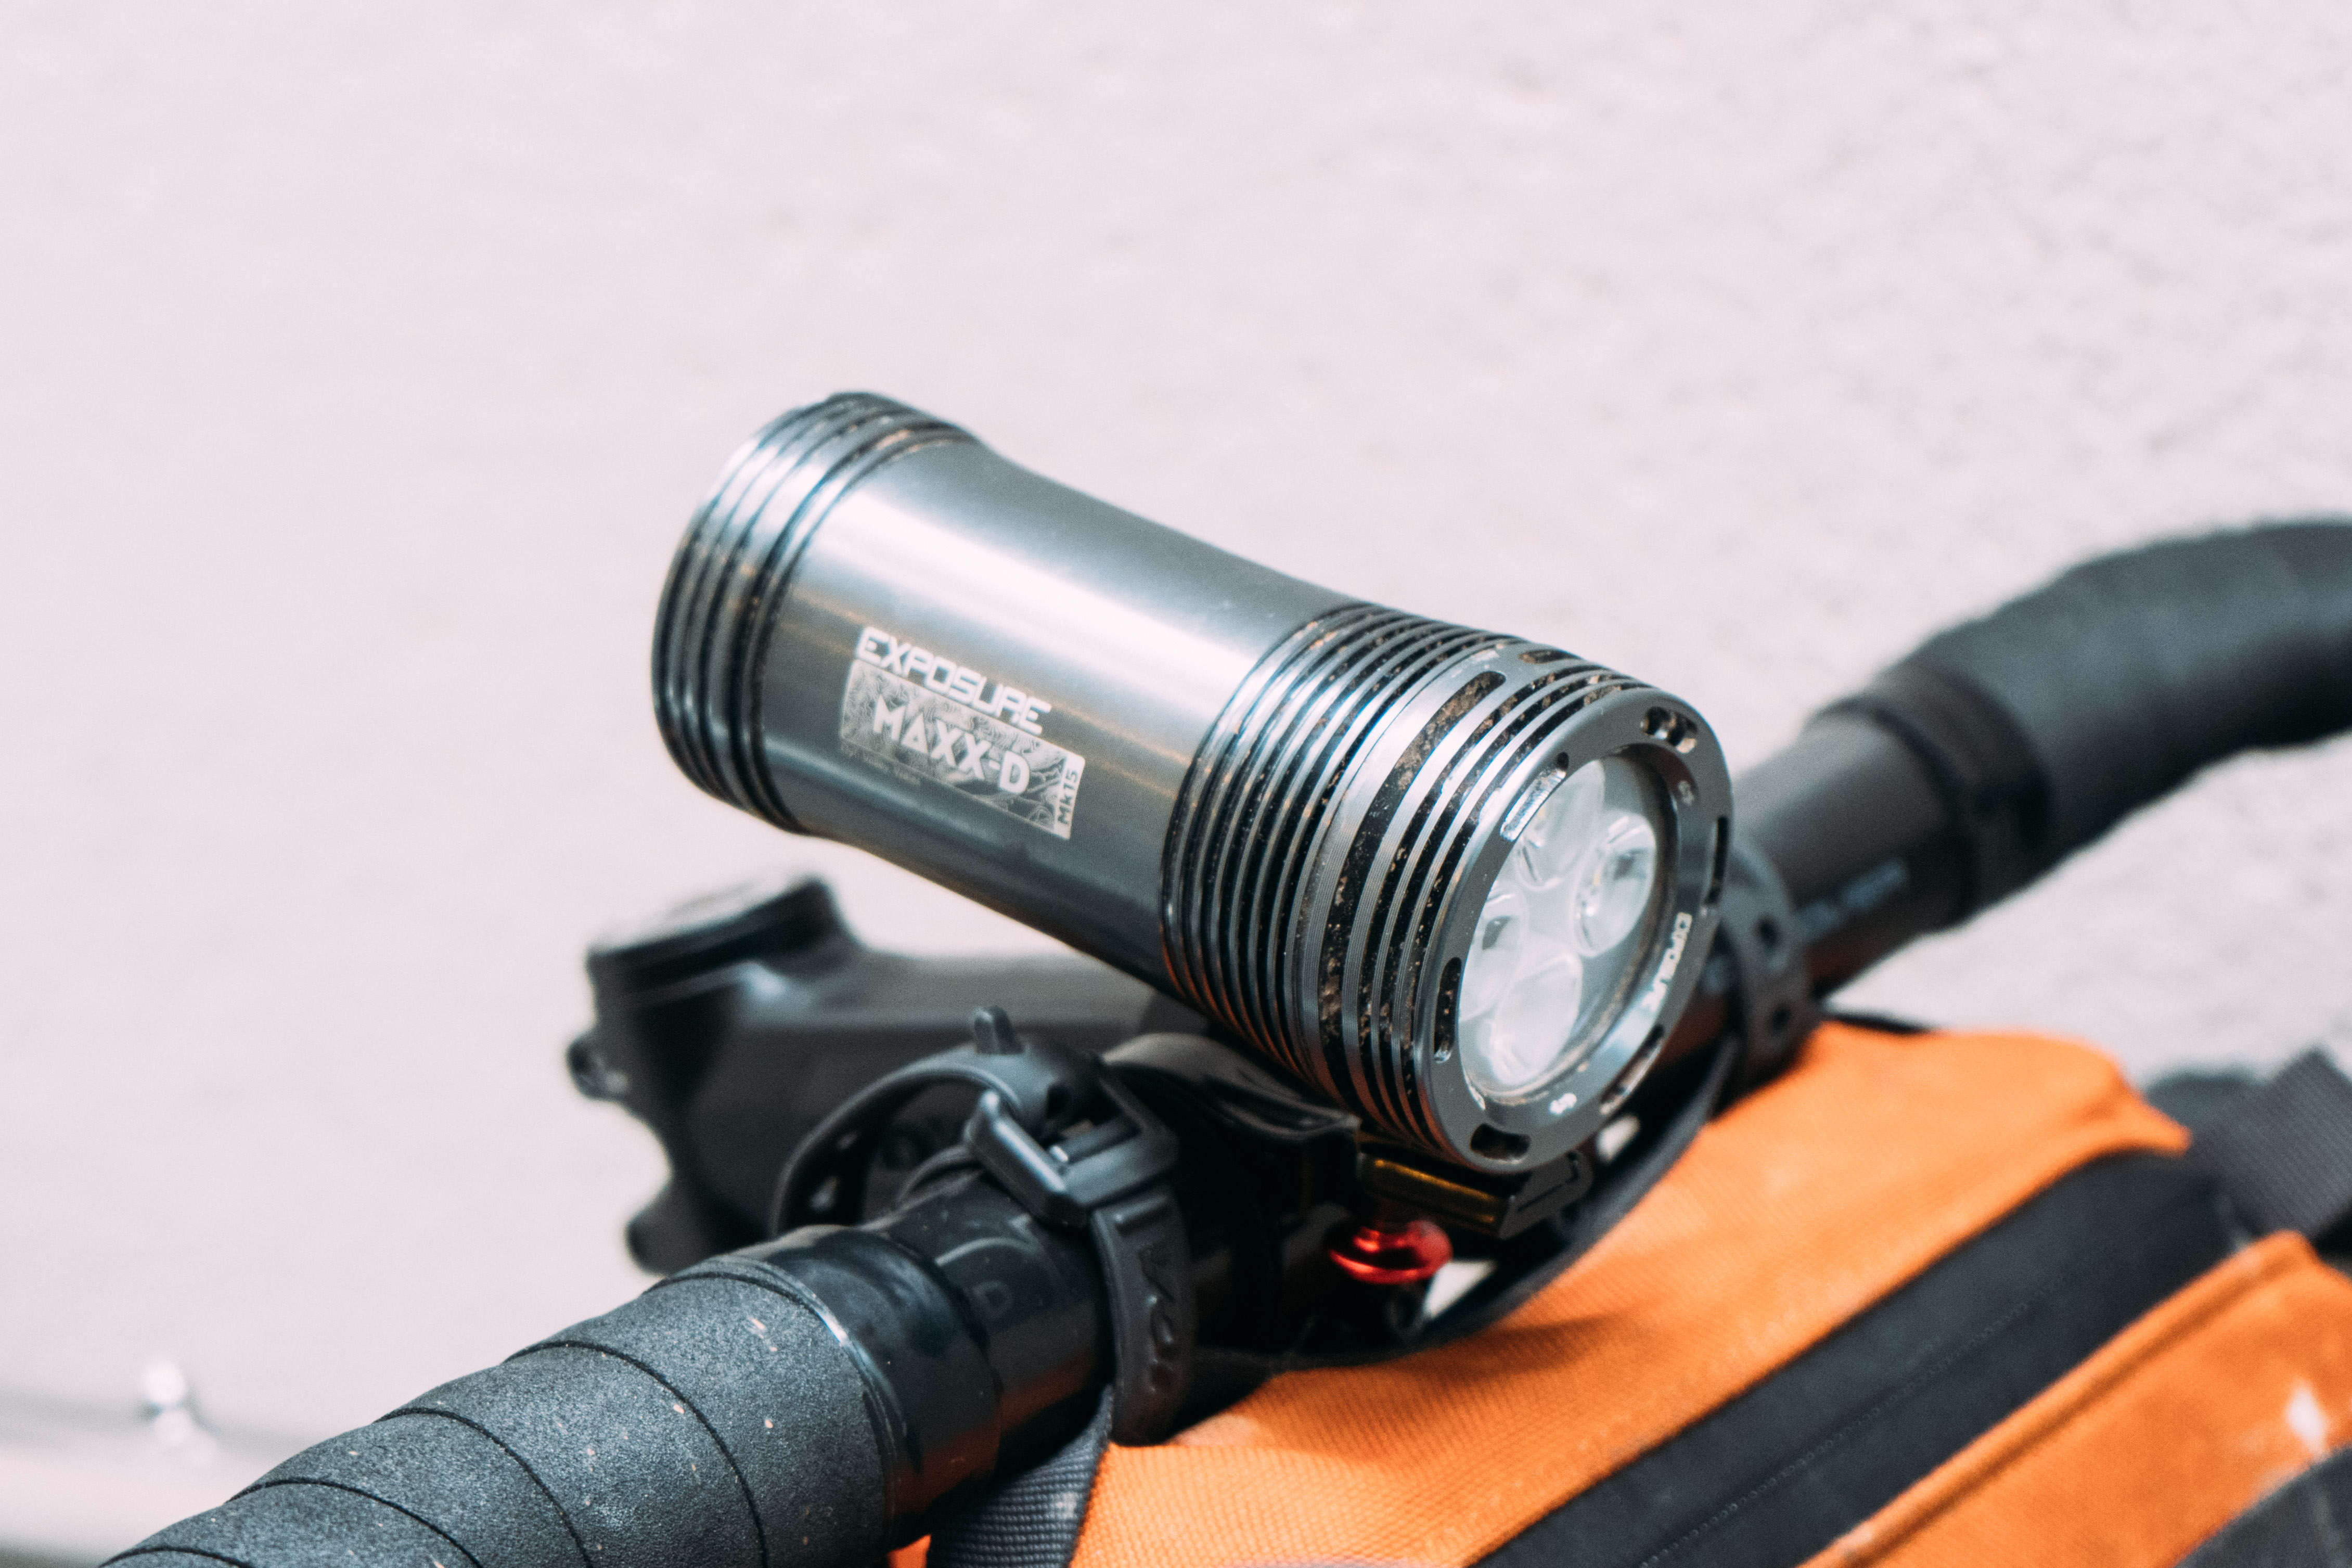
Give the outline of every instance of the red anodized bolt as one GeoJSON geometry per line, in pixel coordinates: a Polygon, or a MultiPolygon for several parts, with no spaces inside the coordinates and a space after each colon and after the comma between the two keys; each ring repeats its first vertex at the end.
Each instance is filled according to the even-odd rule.
{"type": "Polygon", "coordinates": [[[1327,1245],[1328,1255],[1339,1268],[1357,1281],[1378,1286],[1407,1285],[1427,1280],[1453,1258],[1452,1240],[1442,1227],[1427,1218],[1414,1218],[1398,1226],[1383,1226],[1367,1223],[1345,1223],[1335,1228],[1327,1245]]]}

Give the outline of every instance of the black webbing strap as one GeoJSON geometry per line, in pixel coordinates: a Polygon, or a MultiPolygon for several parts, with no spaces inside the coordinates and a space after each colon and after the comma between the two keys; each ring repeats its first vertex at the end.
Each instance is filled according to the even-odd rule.
{"type": "Polygon", "coordinates": [[[2339,1450],[2271,1493],[2184,1559],[2180,1568],[2352,1568],[2352,1447],[2339,1450]]]}
{"type": "Polygon", "coordinates": [[[2294,1230],[2316,1240],[2352,1221],[2352,1082],[2316,1047],[2295,1058],[2266,1085],[2249,1090],[2219,1108],[2196,1130],[2190,1157],[2214,1174],[2257,1233],[2294,1230]]]}
{"type": "Polygon", "coordinates": [[[1102,1456],[1112,1436],[1114,1394],[1107,1388],[1094,1421],[1054,1458],[995,1489],[933,1532],[927,1558],[928,1568],[1059,1568],[1072,1561],[1102,1456]]]}

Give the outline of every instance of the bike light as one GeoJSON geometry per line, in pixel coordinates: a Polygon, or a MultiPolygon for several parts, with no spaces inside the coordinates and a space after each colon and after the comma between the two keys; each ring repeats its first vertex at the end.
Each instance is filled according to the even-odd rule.
{"type": "Polygon", "coordinates": [[[1729,783],[1715,738],[1694,710],[1665,693],[1552,647],[1370,605],[1251,563],[1020,469],[955,427],[880,397],[845,394],[784,416],[738,451],[679,546],[656,622],[654,676],[659,724],[673,758],[701,788],[780,826],[857,845],[999,910],[1168,991],[1391,1138],[1475,1170],[1511,1173],[1559,1157],[1596,1133],[1645,1069],[1692,990],[1711,935],[1728,839],[1729,783]]]}

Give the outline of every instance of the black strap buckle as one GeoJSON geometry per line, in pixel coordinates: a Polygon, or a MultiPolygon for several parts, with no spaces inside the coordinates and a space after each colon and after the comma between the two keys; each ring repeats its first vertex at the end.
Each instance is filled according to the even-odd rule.
{"type": "Polygon", "coordinates": [[[980,1166],[1039,1222],[1088,1234],[1102,1268],[1110,1307],[1114,1358],[1112,1439],[1128,1445],[1153,1441],[1171,1431],[1188,1384],[1198,1322],[1190,1250],[1170,1178],[1181,1153],[1176,1135],[1096,1058],[1018,1036],[1003,1009],[990,1007],[974,1015],[972,1045],[924,1058],[879,1079],[840,1106],[805,1139],[779,1178],[771,1234],[814,1223],[853,1223],[863,1211],[868,1169],[893,1117],[923,1090],[946,1082],[969,1083],[982,1091],[963,1140],[980,1166]]]}
{"type": "Polygon", "coordinates": [[[1113,1076],[1097,1069],[1094,1086],[1112,1114],[1083,1131],[1048,1146],[1037,1141],[1000,1092],[985,1090],[965,1131],[965,1139],[982,1165],[1034,1216],[1063,1228],[1083,1228],[1093,1212],[1164,1179],[1174,1170],[1179,1153],[1178,1139],[1113,1076]]]}
{"type": "Polygon", "coordinates": [[[2242,1094],[2195,1130],[2189,1157],[2211,1171],[2259,1234],[2288,1229],[2338,1247],[2352,1237],[2352,1081],[2316,1047],[2293,1060],[2265,1085],[2242,1094]]]}

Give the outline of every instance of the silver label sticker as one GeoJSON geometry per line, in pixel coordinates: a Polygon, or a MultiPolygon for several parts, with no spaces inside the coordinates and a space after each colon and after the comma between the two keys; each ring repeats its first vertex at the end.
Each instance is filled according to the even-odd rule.
{"type": "Polygon", "coordinates": [[[990,716],[950,694],[886,671],[878,663],[861,660],[850,666],[839,719],[842,745],[905,776],[931,779],[1064,839],[1069,838],[1073,813],[1086,759],[990,716]]]}

